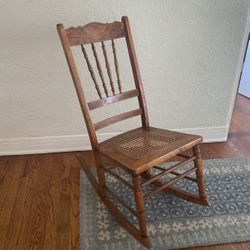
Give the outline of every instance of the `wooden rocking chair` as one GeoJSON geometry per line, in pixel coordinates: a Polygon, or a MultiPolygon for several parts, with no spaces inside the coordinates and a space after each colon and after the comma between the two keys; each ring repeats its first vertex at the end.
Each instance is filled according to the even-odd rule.
{"type": "Polygon", "coordinates": [[[101,200],[118,223],[124,228],[137,240],[146,247],[150,248],[150,241],[147,233],[147,229],[144,211],[144,200],[157,193],[162,190],[185,200],[203,205],[208,205],[205,193],[202,171],[202,162],[199,145],[203,141],[201,136],[186,134],[150,127],[149,125],[147,109],[132,37],[128,19],[127,17],[122,17],[121,22],[116,21],[112,23],[90,23],[84,26],[74,27],[65,29],[63,24],[58,24],[57,27],[67,61],[77,94],[85,121],[94,155],[95,165],[98,178],[97,179],[88,166],[82,166],[89,180],[95,189],[101,200]],[[81,46],[82,51],[99,97],[98,99],[87,103],[71,49],[72,46],[81,46]],[[135,85],[135,89],[123,93],[120,78],[115,42],[119,38],[125,38],[132,69],[135,85]],[[125,100],[131,98],[138,98],[140,108],[117,115],[94,124],[91,119],[90,111],[101,107],[125,100]],[[130,118],[136,116],[141,116],[142,126],[119,135],[100,143],[97,141],[96,131],[111,124],[130,118]],[[105,184],[105,177],[108,173],[132,190],[135,198],[135,209],[130,206],[110,188],[105,184]],[[198,194],[193,194],[179,189],[173,186],[179,179],[185,179],[197,183],[198,187],[198,194]],[[110,196],[114,198],[136,217],[138,221],[138,228],[129,221],[122,213],[111,201],[110,196]],[[111,166],[105,166],[102,161],[106,158],[111,160],[128,173],[130,174],[132,181],[128,182],[122,175],[118,175],[111,166]],[[110,91],[107,87],[95,44],[100,42],[110,84],[110,91]],[[103,94],[99,85],[85,47],[86,44],[91,44],[92,51],[100,78],[102,82],[103,94]],[[115,93],[115,87],[106,46],[110,42],[110,49],[113,53],[114,65],[114,71],[116,76],[119,93],[115,93]],[[173,166],[167,168],[156,166],[177,156],[183,159],[173,166]],[[194,162],[193,166],[187,170],[181,172],[175,171],[190,162],[194,162]],[[146,193],[142,190],[149,185],[153,185],[156,189],[146,193]],[[173,177],[165,183],[160,179],[168,174],[173,177]],[[191,149],[192,155],[182,153],[191,149]],[[195,171],[195,178],[189,175],[195,171]],[[156,168],[158,172],[154,171],[149,171],[156,168]]]}

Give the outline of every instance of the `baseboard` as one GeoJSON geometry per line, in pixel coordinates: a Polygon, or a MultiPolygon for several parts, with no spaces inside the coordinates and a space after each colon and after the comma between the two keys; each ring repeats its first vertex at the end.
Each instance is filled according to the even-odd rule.
{"type": "MultiPolygon", "coordinates": [[[[48,153],[61,152],[80,151],[87,150],[91,149],[89,139],[87,133],[82,135],[72,135],[54,136],[40,137],[18,138],[10,138],[0,139],[0,155],[16,155],[29,154],[48,153]]],[[[119,133],[103,133],[98,136],[100,141],[105,140],[119,133]]]]}
{"type": "Polygon", "coordinates": [[[224,142],[227,140],[228,134],[228,127],[224,126],[219,126],[221,127],[206,127],[196,128],[192,128],[176,129],[175,131],[186,133],[201,135],[203,138],[203,142],[209,143],[216,142],[224,142]]]}
{"type": "MultiPolygon", "coordinates": [[[[15,155],[28,154],[47,153],[62,152],[77,151],[90,150],[90,144],[87,133],[83,135],[73,135],[55,136],[41,137],[19,138],[8,138],[0,139],[0,155],[15,155]]],[[[187,133],[191,133],[195,134],[202,135],[204,139],[204,142],[219,142],[226,141],[227,137],[227,133],[228,129],[225,127],[214,127],[210,128],[201,128],[177,129],[176,131],[187,133]]],[[[98,137],[100,141],[105,140],[120,133],[99,133],[98,137]]]]}

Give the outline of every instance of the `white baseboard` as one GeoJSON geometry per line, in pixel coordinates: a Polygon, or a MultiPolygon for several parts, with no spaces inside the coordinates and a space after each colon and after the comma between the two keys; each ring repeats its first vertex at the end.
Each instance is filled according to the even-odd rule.
{"type": "Polygon", "coordinates": [[[186,133],[201,135],[203,138],[203,142],[209,143],[216,142],[224,142],[227,140],[228,134],[228,127],[224,126],[219,126],[221,127],[208,127],[196,128],[192,128],[176,129],[175,131],[186,133]]]}
{"type": "MultiPolygon", "coordinates": [[[[0,139],[0,155],[17,155],[26,154],[49,153],[60,152],[79,151],[88,150],[91,148],[87,133],[83,135],[73,135],[55,136],[41,137],[19,138],[6,138],[0,139]]],[[[211,128],[202,128],[180,129],[175,130],[177,131],[187,133],[191,133],[195,134],[202,135],[204,139],[204,142],[221,142],[227,140],[227,135],[228,127],[213,127],[211,128]]],[[[119,133],[99,133],[98,136],[99,140],[102,141],[114,136],[119,133]]]]}

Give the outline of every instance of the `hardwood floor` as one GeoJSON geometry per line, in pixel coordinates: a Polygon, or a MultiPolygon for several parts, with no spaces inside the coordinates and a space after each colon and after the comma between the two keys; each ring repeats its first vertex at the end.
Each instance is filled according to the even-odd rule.
{"type": "Polygon", "coordinates": [[[66,153],[64,154],[53,154],[24,156],[6,157],[1,157],[0,182],[0,250],[6,250],[13,249],[17,250],[36,249],[79,249],[79,244],[78,240],[79,234],[78,230],[79,220],[79,206],[78,202],[79,196],[79,180],[80,166],[73,153],[66,153]]]}
{"type": "MultiPolygon", "coordinates": [[[[36,155],[10,156],[0,157],[0,250],[26,250],[31,249],[56,250],[70,250],[79,249],[79,183],[80,165],[76,156],[82,157],[91,163],[92,159],[90,152],[77,152],[73,153],[63,153],[36,155]]],[[[237,98],[231,126],[228,141],[223,143],[202,144],[202,153],[204,159],[250,156],[250,100],[240,95],[237,98]]],[[[250,249],[250,242],[245,243],[231,244],[216,246],[189,248],[199,250],[245,250],[250,249]]]]}

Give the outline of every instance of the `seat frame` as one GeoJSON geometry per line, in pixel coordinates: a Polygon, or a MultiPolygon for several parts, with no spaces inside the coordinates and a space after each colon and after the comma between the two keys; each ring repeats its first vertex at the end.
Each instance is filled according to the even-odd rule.
{"type": "Polygon", "coordinates": [[[101,200],[118,223],[145,247],[150,248],[151,245],[147,230],[144,207],[144,200],[157,193],[162,190],[173,195],[191,202],[203,205],[209,205],[205,194],[205,190],[202,172],[202,160],[200,152],[199,145],[202,141],[201,137],[197,138],[190,143],[185,143],[180,147],[157,159],[149,158],[148,161],[152,161],[155,165],[149,165],[139,171],[135,169],[131,169],[122,164],[111,156],[104,153],[101,149],[97,139],[96,130],[100,129],[113,123],[139,115],[141,116],[142,126],[143,130],[150,130],[147,108],[134,46],[129,23],[128,18],[124,16],[120,22],[116,21],[112,23],[90,23],[84,26],[72,27],[65,29],[63,24],[58,24],[57,28],[77,94],[88,132],[93,152],[97,178],[87,163],[82,160],[82,167],[85,173],[101,200]],[[115,48],[114,40],[125,37],[136,89],[122,93],[115,48]],[[72,52],[71,47],[77,45],[81,46],[86,61],[100,99],[87,103],[72,52]],[[115,94],[108,61],[106,63],[113,95],[109,96],[103,77],[101,67],[99,62],[94,44],[98,42],[102,42],[103,55],[107,58],[104,41],[111,40],[114,55],[115,65],[120,94],[115,94]],[[133,97],[138,97],[139,109],[127,112],[94,124],[90,115],[90,111],[94,109],[133,97]],[[106,185],[106,176],[108,173],[132,190],[135,198],[135,209],[132,208],[106,185]],[[102,80],[106,97],[102,96],[99,86],[98,86],[86,52],[84,46],[86,44],[91,44],[96,61],[98,71],[102,80]],[[192,194],[174,187],[172,185],[181,179],[185,179],[197,183],[198,189],[198,194],[192,194]],[[130,212],[135,215],[138,221],[138,227],[131,223],[119,209],[110,201],[110,195],[125,207],[130,212]],[[104,157],[114,162],[116,167],[122,167],[131,177],[132,181],[129,182],[112,170],[115,166],[106,166],[103,162],[104,157]],[[156,165],[176,156],[180,157],[184,159],[167,169],[156,165]],[[181,173],[175,171],[190,162],[194,162],[194,167],[181,173]],[[144,195],[143,188],[149,185],[154,185],[156,189],[144,195]],[[159,179],[168,174],[176,176],[166,183],[159,179]],[[191,155],[183,153],[188,150],[193,150],[191,155]],[[158,174],[152,174],[151,168],[157,170],[158,174]],[[189,176],[192,172],[196,172],[196,178],[189,176]]]}

